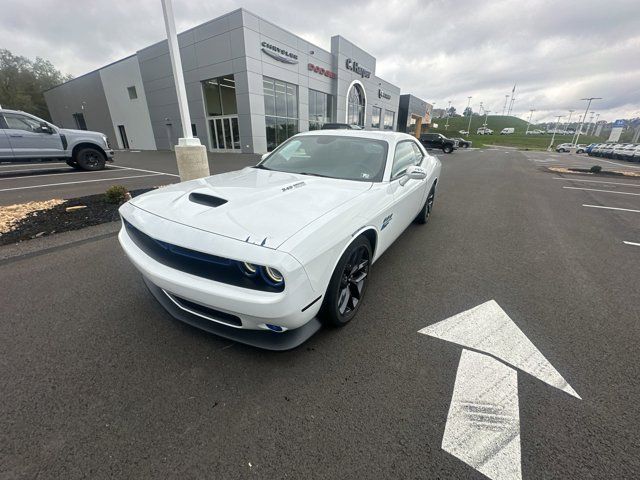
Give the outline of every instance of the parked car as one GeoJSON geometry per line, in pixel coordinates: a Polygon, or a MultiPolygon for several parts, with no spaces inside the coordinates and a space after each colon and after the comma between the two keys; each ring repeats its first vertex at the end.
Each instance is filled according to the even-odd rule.
{"type": "Polygon", "coordinates": [[[595,143],[592,143],[588,145],[585,150],[587,154],[591,156],[592,150],[599,144],[595,143]]]}
{"type": "Polygon", "coordinates": [[[600,154],[599,156],[607,158],[611,158],[612,155],[615,148],[617,144],[611,143],[606,143],[602,149],[601,148],[600,154]]]}
{"type": "Polygon", "coordinates": [[[457,138],[453,138],[453,139],[458,141],[458,147],[461,148],[470,148],[472,145],[472,141],[466,140],[465,139],[460,137],[455,137],[457,138]]]}
{"type": "Polygon", "coordinates": [[[466,130],[459,130],[458,134],[459,132],[462,135],[467,135],[470,133],[466,130]]]}
{"type": "Polygon", "coordinates": [[[445,153],[449,154],[458,148],[458,141],[455,139],[450,139],[439,133],[424,133],[420,135],[420,141],[425,148],[434,149],[441,149],[445,153]]]}
{"type": "Polygon", "coordinates": [[[105,168],[105,162],[113,160],[114,153],[106,136],[102,133],[90,131],[59,128],[51,123],[30,114],[20,111],[4,109],[0,109],[0,162],[21,162],[29,160],[44,160],[61,159],[74,168],[85,170],[100,170],[105,168]]]}
{"type": "Polygon", "coordinates": [[[323,130],[333,130],[337,129],[352,130],[360,130],[364,129],[361,126],[344,123],[326,123],[320,128],[323,130]]]}
{"type": "Polygon", "coordinates": [[[494,131],[493,130],[488,128],[489,127],[481,127],[477,129],[477,134],[480,135],[493,135],[494,131]]]}
{"type": "Polygon", "coordinates": [[[557,146],[555,150],[557,151],[555,152],[561,152],[561,153],[565,152],[569,152],[575,146],[571,143],[562,143],[557,146]]]}
{"type": "Polygon", "coordinates": [[[619,159],[626,160],[627,155],[627,151],[632,150],[635,148],[635,144],[622,144],[616,146],[613,151],[612,156],[615,159],[619,159]]]}
{"type": "Polygon", "coordinates": [[[506,127],[508,128],[503,128],[500,133],[500,135],[507,135],[514,134],[515,130],[513,127],[506,127]]]}
{"type": "Polygon", "coordinates": [[[524,132],[528,135],[540,135],[546,133],[542,130],[538,129],[535,129],[524,132]]]}
{"type": "MultiPolygon", "coordinates": [[[[177,319],[226,338],[263,348],[285,350],[298,346],[318,330],[322,322],[334,326],[344,326],[356,315],[366,292],[371,266],[411,223],[426,224],[431,215],[441,170],[441,161],[429,154],[415,138],[404,133],[336,130],[316,130],[295,135],[268,154],[256,166],[164,187],[133,198],[119,209],[123,220],[118,239],[129,259],[142,275],[150,291],[164,308],[177,319]]],[[[393,255],[414,254],[397,249],[393,255]]]]}
{"type": "Polygon", "coordinates": [[[639,146],[638,144],[634,150],[633,156],[628,160],[635,162],[640,162],[640,145],[639,146]]]}

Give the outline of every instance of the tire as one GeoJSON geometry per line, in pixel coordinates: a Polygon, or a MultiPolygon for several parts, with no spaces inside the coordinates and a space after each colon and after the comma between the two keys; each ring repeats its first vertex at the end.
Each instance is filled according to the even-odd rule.
{"type": "Polygon", "coordinates": [[[81,148],[76,154],[74,158],[80,169],[90,171],[95,171],[105,169],[106,159],[102,152],[94,148],[81,148]]]}
{"type": "Polygon", "coordinates": [[[338,262],[330,280],[322,307],[319,316],[323,323],[336,327],[341,327],[347,324],[356,314],[364,297],[372,254],[370,242],[364,236],[360,236],[348,247],[338,262]]]}
{"type": "Polygon", "coordinates": [[[442,149],[444,153],[449,154],[453,152],[453,147],[449,145],[445,145],[442,149]]]}
{"type": "Polygon", "coordinates": [[[464,144],[463,147],[464,148],[466,149],[470,147],[469,146],[468,144],[464,144]]]}
{"type": "Polygon", "coordinates": [[[75,169],[79,170],[80,168],[78,164],[73,160],[69,159],[67,159],[66,162],[69,166],[75,169]]]}
{"type": "Polygon", "coordinates": [[[434,184],[430,190],[424,205],[414,220],[415,223],[420,224],[424,224],[428,223],[430,216],[432,212],[435,198],[435,192],[436,188],[434,184]]]}

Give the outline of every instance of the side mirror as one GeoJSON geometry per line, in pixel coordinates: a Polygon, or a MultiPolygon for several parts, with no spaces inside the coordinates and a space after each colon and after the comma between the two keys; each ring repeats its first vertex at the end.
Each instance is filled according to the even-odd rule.
{"type": "Polygon", "coordinates": [[[46,123],[45,122],[41,122],[40,125],[41,132],[44,133],[52,134],[53,132],[53,131],[50,126],[46,123]]]}
{"type": "Polygon", "coordinates": [[[407,168],[404,175],[400,180],[400,185],[404,186],[410,179],[421,180],[425,179],[427,176],[427,172],[423,167],[416,165],[412,165],[407,168]]]}
{"type": "Polygon", "coordinates": [[[269,153],[266,153],[261,156],[261,161],[265,160],[269,155],[269,153]]]}

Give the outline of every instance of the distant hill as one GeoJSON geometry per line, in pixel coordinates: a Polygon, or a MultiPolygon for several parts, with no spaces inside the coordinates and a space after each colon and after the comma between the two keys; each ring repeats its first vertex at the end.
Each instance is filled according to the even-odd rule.
{"type": "MultiPolygon", "coordinates": [[[[499,134],[502,129],[511,127],[515,129],[516,134],[525,132],[527,127],[527,121],[512,116],[490,115],[487,118],[487,126],[495,132],[499,134]]],[[[447,132],[457,132],[460,130],[467,130],[469,122],[469,117],[450,117],[447,132]]],[[[482,126],[485,120],[485,116],[472,116],[471,123],[471,132],[475,133],[477,129],[482,126]]],[[[446,117],[442,118],[436,118],[431,121],[438,125],[437,131],[441,132],[445,132],[446,117]]],[[[531,129],[538,128],[532,125],[531,129]]]]}

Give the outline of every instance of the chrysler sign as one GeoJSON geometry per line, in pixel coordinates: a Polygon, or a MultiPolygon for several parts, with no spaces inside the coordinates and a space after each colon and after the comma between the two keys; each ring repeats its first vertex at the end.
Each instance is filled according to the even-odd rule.
{"type": "Polygon", "coordinates": [[[350,70],[359,75],[363,78],[370,78],[371,74],[371,71],[359,65],[354,59],[348,58],[345,63],[346,69],[350,70]]]}
{"type": "Polygon", "coordinates": [[[276,46],[263,41],[261,43],[262,51],[266,54],[278,61],[285,63],[292,64],[298,64],[298,58],[297,54],[292,53],[286,50],[276,46]]]}
{"type": "Polygon", "coordinates": [[[383,98],[389,100],[391,99],[391,95],[383,90],[379,88],[378,92],[378,96],[379,98],[383,98]]]}

